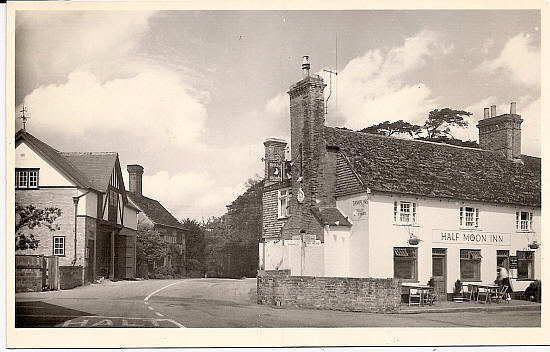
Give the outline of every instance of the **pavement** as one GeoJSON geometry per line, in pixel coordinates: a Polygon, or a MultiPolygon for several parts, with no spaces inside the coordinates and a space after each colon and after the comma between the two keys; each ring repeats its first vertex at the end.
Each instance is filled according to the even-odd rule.
{"type": "Polygon", "coordinates": [[[70,290],[16,294],[16,327],[131,327],[214,328],[223,327],[228,328],[315,327],[541,327],[540,305],[532,302],[515,301],[484,306],[467,303],[442,302],[435,306],[415,307],[402,306],[401,312],[410,314],[382,314],[317,310],[275,307],[256,304],[256,278],[239,280],[207,278],[209,279],[157,280],[106,282],[76,288],[70,290]]]}

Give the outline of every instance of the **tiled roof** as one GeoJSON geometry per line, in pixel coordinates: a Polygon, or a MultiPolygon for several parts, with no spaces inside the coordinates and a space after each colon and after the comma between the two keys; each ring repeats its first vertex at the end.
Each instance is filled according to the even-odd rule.
{"type": "Polygon", "coordinates": [[[342,226],[351,226],[351,224],[345,216],[335,207],[319,208],[315,207],[311,209],[311,210],[316,219],[318,220],[321,225],[342,226]]]}
{"type": "Polygon", "coordinates": [[[128,197],[154,224],[158,225],[162,225],[175,228],[185,229],[184,225],[182,224],[167,210],[156,200],[140,195],[131,192],[127,192],[128,197]]]}
{"type": "Polygon", "coordinates": [[[520,163],[508,160],[499,152],[453,146],[442,144],[368,134],[337,128],[325,127],[325,136],[327,145],[338,146],[352,168],[364,185],[374,191],[391,192],[433,197],[450,198],[464,200],[532,206],[541,206],[541,158],[522,155],[520,163]]]}
{"type": "Polygon", "coordinates": [[[91,184],[92,188],[105,192],[107,190],[112,172],[117,158],[117,152],[61,152],[60,154],[79,170],[86,175],[91,184]]]}

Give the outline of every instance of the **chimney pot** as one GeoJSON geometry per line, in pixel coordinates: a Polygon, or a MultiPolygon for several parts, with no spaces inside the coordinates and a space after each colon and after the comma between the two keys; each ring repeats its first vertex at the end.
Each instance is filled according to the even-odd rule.
{"type": "Polygon", "coordinates": [[[485,109],[484,107],[484,119],[486,119],[490,117],[489,109],[490,110],[487,106],[485,109]]]}
{"type": "Polygon", "coordinates": [[[510,114],[514,114],[515,116],[516,112],[516,102],[511,102],[510,109],[510,114]]]}
{"type": "Polygon", "coordinates": [[[496,105],[491,105],[490,110],[490,117],[495,117],[496,115],[496,105]]]}
{"type": "Polygon", "coordinates": [[[309,56],[306,55],[304,56],[303,57],[302,69],[303,73],[303,78],[305,78],[309,77],[310,64],[309,61],[309,56]]]}

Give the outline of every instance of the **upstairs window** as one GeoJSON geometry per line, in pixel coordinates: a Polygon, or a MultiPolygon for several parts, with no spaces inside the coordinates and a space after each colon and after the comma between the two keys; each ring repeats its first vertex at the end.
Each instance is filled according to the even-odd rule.
{"type": "Polygon", "coordinates": [[[460,207],[460,210],[459,223],[461,227],[467,227],[471,228],[475,227],[479,227],[479,208],[469,207],[460,207]]]}
{"type": "Polygon", "coordinates": [[[533,214],[532,212],[526,212],[520,211],[522,212],[516,212],[516,230],[521,231],[532,231],[533,227],[532,228],[533,214]]]}
{"type": "Polygon", "coordinates": [[[118,193],[111,189],[109,192],[109,205],[111,206],[115,206],[115,208],[118,204],[118,193]]]}
{"type": "Polygon", "coordinates": [[[289,189],[283,189],[278,191],[278,218],[286,218],[290,216],[290,200],[292,195],[292,191],[289,187],[289,189]]]}
{"type": "Polygon", "coordinates": [[[19,189],[38,188],[39,182],[39,169],[16,169],[15,177],[16,177],[15,181],[15,186],[19,189]]]}
{"type": "Polygon", "coordinates": [[[415,202],[401,201],[394,201],[394,222],[404,224],[417,224],[417,205],[415,202]]]}

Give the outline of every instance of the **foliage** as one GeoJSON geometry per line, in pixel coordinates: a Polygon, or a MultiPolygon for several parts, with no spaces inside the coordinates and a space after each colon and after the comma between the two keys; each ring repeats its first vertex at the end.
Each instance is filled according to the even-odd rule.
{"type": "Polygon", "coordinates": [[[34,250],[38,247],[39,241],[32,233],[24,233],[19,231],[25,228],[32,230],[37,227],[46,226],[51,231],[59,230],[60,228],[56,221],[62,214],[61,209],[55,207],[37,208],[33,205],[28,205],[24,207],[16,203],[15,208],[16,219],[15,230],[15,250],[24,250],[29,249],[34,250]]]}
{"type": "Polygon", "coordinates": [[[428,140],[435,139],[439,137],[452,137],[449,127],[454,126],[463,128],[468,126],[468,121],[464,120],[464,118],[472,115],[472,113],[466,111],[447,108],[437,109],[430,111],[427,119],[423,126],[426,131],[428,140]]]}
{"type": "Polygon", "coordinates": [[[156,268],[151,276],[151,278],[158,279],[168,279],[173,278],[177,275],[176,274],[173,268],[166,266],[162,266],[156,268]]]}
{"type": "Polygon", "coordinates": [[[479,148],[479,144],[475,141],[467,140],[469,141],[463,141],[459,139],[446,137],[439,137],[430,139],[426,137],[419,137],[418,140],[424,140],[439,143],[443,143],[451,145],[466,147],[473,148],[479,148]]]}
{"type": "Polygon", "coordinates": [[[360,132],[378,134],[389,136],[396,134],[407,134],[411,136],[421,134],[422,126],[412,124],[408,122],[401,120],[393,122],[385,121],[381,123],[367,127],[359,131],[360,132]]]}
{"type": "Polygon", "coordinates": [[[149,227],[143,226],[138,226],[137,234],[136,255],[138,263],[145,263],[154,262],[164,257],[168,248],[167,244],[161,237],[159,232],[154,230],[149,227]]]}
{"type": "Polygon", "coordinates": [[[200,262],[204,259],[204,249],[206,245],[204,231],[200,223],[194,220],[187,218],[182,222],[187,231],[185,235],[185,256],[187,262],[194,259],[200,262]]]}

